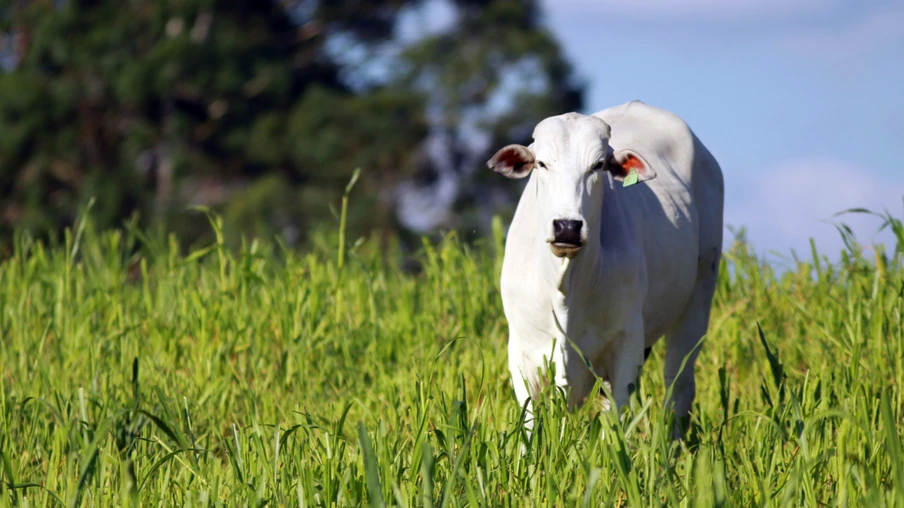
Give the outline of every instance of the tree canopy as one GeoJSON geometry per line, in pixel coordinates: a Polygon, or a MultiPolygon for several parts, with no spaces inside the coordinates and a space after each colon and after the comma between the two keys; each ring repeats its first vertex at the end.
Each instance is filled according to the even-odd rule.
{"type": "Polygon", "coordinates": [[[437,226],[461,226],[506,201],[496,182],[483,180],[479,168],[495,144],[529,140],[532,125],[545,116],[581,108],[582,87],[544,24],[535,0],[127,0],[1,0],[0,15],[0,234],[17,227],[48,236],[69,225],[91,196],[95,198],[94,216],[101,226],[117,225],[135,213],[144,224],[163,224],[190,242],[204,229],[198,216],[184,213],[187,205],[206,205],[224,214],[229,225],[245,233],[284,236],[301,240],[330,214],[355,167],[364,170],[349,212],[350,227],[360,233],[406,227],[422,230],[437,226]],[[427,205],[456,211],[424,220],[427,205]]]}

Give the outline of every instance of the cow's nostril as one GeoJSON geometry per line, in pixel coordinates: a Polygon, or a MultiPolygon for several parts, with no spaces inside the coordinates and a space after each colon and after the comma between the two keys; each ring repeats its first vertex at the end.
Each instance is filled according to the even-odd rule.
{"type": "Polygon", "coordinates": [[[581,245],[581,229],[584,222],[580,220],[553,220],[554,238],[554,242],[575,245],[581,245]]]}

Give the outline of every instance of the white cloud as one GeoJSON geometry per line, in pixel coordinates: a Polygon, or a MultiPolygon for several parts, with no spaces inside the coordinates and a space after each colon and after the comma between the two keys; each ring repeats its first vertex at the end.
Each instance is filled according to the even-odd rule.
{"type": "Polygon", "coordinates": [[[890,172],[877,174],[857,165],[830,159],[805,159],[787,161],[770,168],[750,170],[743,174],[726,174],[726,223],[736,226],[746,226],[750,242],[760,252],[771,250],[788,255],[793,248],[800,255],[809,256],[809,238],[813,237],[820,252],[836,260],[843,245],[840,235],[831,223],[844,223],[851,227],[860,243],[867,246],[877,241],[892,245],[892,237],[888,232],[876,236],[876,231],[882,222],[877,218],[861,214],[852,214],[832,218],[836,213],[853,208],[866,208],[881,213],[885,208],[898,218],[903,218],[904,179],[892,177],[890,172]]]}

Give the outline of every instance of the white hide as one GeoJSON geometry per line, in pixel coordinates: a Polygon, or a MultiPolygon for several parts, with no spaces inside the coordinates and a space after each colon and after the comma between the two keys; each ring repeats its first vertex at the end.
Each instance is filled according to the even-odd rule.
{"type": "Polygon", "coordinates": [[[723,180],[719,164],[680,118],[663,110],[635,101],[588,116],[573,113],[549,118],[537,124],[531,146],[501,149],[489,164],[508,177],[525,177],[533,166],[507,237],[501,282],[504,310],[509,323],[509,364],[514,390],[521,405],[540,391],[544,359],[555,366],[555,383],[569,391],[569,404],[578,404],[588,396],[596,379],[570,344],[578,347],[600,377],[609,382],[616,405],[625,405],[644,359],[644,351],[664,335],[666,344],[665,380],[668,386],[675,382],[669,403],[680,418],[688,415],[695,391],[693,370],[700,338],[706,333],[721,252],[723,209],[723,180]],[[553,219],[581,220],[583,245],[574,257],[556,255],[551,248],[553,219]],[[635,155],[645,166],[638,184],[626,187],[613,176],[625,154],[635,155]],[[513,169],[499,158],[526,156],[529,165],[513,169]],[[607,168],[600,170],[599,160],[608,158],[607,168]],[[678,374],[683,360],[689,355],[685,369],[678,374]]]}

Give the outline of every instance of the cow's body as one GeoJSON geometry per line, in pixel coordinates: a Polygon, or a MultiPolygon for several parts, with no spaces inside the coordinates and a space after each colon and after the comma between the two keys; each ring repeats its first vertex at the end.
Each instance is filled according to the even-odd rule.
{"type": "Polygon", "coordinates": [[[575,258],[552,255],[545,230],[538,226],[544,218],[539,202],[541,173],[534,169],[523,193],[508,234],[501,283],[504,310],[509,323],[509,364],[515,391],[521,403],[539,390],[545,358],[556,366],[556,384],[570,389],[569,403],[578,403],[589,394],[595,379],[573,347],[577,346],[599,376],[610,382],[616,405],[624,405],[644,359],[644,350],[666,335],[666,382],[675,381],[672,401],[678,416],[686,416],[694,396],[693,370],[696,344],[706,332],[721,252],[722,236],[723,181],[720,166],[681,119],[670,113],[635,101],[594,114],[612,128],[609,144],[613,153],[629,148],[641,156],[656,176],[628,188],[610,175],[596,185],[602,186],[601,212],[597,219],[589,219],[586,243],[575,258]],[[678,374],[683,359],[690,354],[685,370],[678,374]]]}

